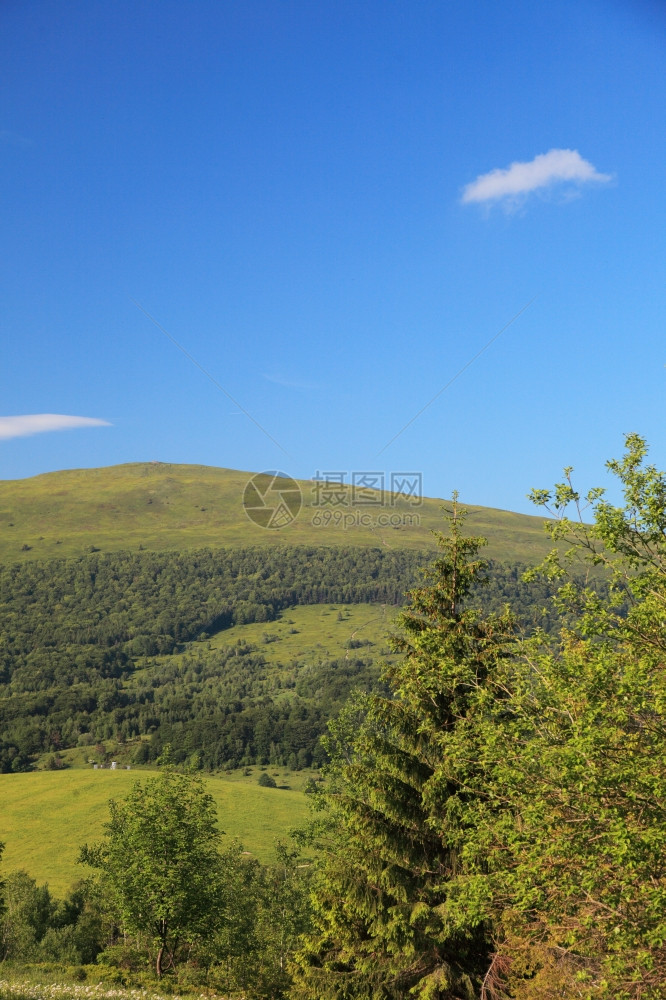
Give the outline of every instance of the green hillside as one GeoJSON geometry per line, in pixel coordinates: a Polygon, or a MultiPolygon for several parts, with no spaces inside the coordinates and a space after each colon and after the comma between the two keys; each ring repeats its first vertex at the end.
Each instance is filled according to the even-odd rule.
{"type": "MultiPolygon", "coordinates": [[[[168,742],[177,761],[212,771],[256,764],[305,768],[324,762],[319,739],[354,687],[376,687],[387,641],[364,631],[357,635],[354,606],[374,605],[369,617],[387,617],[379,608],[397,608],[434,550],[433,530],[442,526],[442,502],[310,483],[213,468],[149,463],[47,474],[26,480],[0,483],[0,772],[18,772],[42,765],[59,766],[57,755],[70,750],[133,746],[132,764],[154,762],[168,742]],[[252,522],[243,504],[249,495],[258,521],[267,510],[279,512],[285,527],[275,530],[252,522]],[[261,506],[266,486],[273,488],[270,504],[289,491],[283,506],[261,506]],[[321,607],[298,621],[296,608],[321,607]],[[241,635],[231,629],[258,626],[241,635]],[[332,608],[338,630],[330,628],[332,608]]],[[[490,584],[475,597],[489,611],[510,603],[526,629],[548,626],[549,588],[521,582],[521,570],[541,558],[550,544],[541,519],[472,506],[467,526],[469,532],[489,536],[490,584]]]]}
{"type": "MultiPolygon", "coordinates": [[[[132,763],[154,761],[168,742],[176,761],[214,770],[256,763],[305,767],[322,763],[318,739],[354,687],[373,688],[387,644],[380,636],[428,557],[425,552],[362,547],[293,546],[195,550],[188,552],[113,552],[0,566],[0,772],[30,769],[41,755],[100,744],[126,744],[145,736],[132,763]],[[371,633],[365,627],[374,618],[371,633]]],[[[490,611],[510,603],[528,629],[548,623],[549,588],[539,583],[523,584],[519,565],[492,564],[488,584],[474,598],[490,611]]]]}
{"type": "MultiPolygon", "coordinates": [[[[265,529],[250,521],[243,507],[244,490],[253,473],[202,466],[155,463],[134,463],[106,468],[55,472],[23,480],[0,481],[0,563],[82,555],[94,548],[102,551],[135,550],[186,550],[205,547],[237,547],[303,544],[347,546],[379,546],[390,549],[421,549],[433,547],[431,530],[441,527],[441,499],[426,499],[416,506],[413,499],[370,491],[363,494],[361,504],[348,486],[342,488],[333,505],[321,506],[322,494],[311,480],[299,482],[302,507],[296,519],[279,530],[265,529]]],[[[541,518],[470,505],[469,532],[489,537],[489,556],[504,561],[535,562],[549,548],[541,518]]]]}
{"type": "MultiPolygon", "coordinates": [[[[0,815],[0,840],[6,844],[3,860],[3,872],[23,868],[39,882],[47,881],[54,894],[63,896],[75,881],[87,874],[76,862],[80,845],[98,840],[103,835],[103,824],[109,819],[108,802],[110,798],[123,798],[136,780],[150,772],[88,769],[0,776],[0,794],[3,800],[0,815]]],[[[217,777],[205,778],[208,788],[217,802],[220,827],[229,838],[240,838],[246,849],[267,863],[273,859],[273,846],[276,838],[286,839],[289,829],[304,824],[308,813],[306,798],[301,791],[284,788],[273,789],[260,787],[255,774],[243,782],[217,777]]]]}

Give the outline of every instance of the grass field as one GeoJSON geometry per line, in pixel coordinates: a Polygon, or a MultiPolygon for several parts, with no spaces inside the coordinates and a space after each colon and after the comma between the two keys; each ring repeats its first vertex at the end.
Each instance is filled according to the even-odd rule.
{"type": "MultiPolygon", "coordinates": [[[[220,650],[236,645],[239,641],[255,647],[265,659],[267,666],[262,671],[262,695],[269,696],[276,702],[292,697],[300,672],[330,661],[351,656],[369,657],[374,661],[388,662],[393,656],[388,645],[388,634],[394,630],[393,621],[399,609],[395,607],[368,604],[340,605],[306,605],[288,608],[273,622],[238,625],[222,631],[204,643],[192,642],[187,644],[182,653],[152,657],[150,666],[136,669],[125,683],[129,690],[153,676],[159,678],[165,668],[192,653],[210,657],[220,650]]],[[[77,748],[62,755],[69,763],[80,764],[87,756],[87,750],[77,748]]],[[[119,748],[119,760],[131,759],[132,747],[119,748]]]]}
{"type": "MultiPolygon", "coordinates": [[[[359,505],[348,487],[342,489],[343,505],[325,510],[316,505],[315,485],[309,481],[299,482],[303,505],[296,519],[280,530],[263,529],[248,519],[242,505],[244,490],[253,473],[201,466],[157,463],[135,463],[99,469],[60,471],[18,481],[0,481],[0,562],[82,555],[94,548],[107,552],[122,549],[183,550],[207,547],[296,544],[377,546],[398,549],[431,548],[434,544],[431,532],[442,527],[441,499],[425,499],[419,506],[399,495],[373,493],[374,503],[359,505]],[[392,520],[387,527],[377,523],[383,518],[392,520]]],[[[550,547],[543,529],[543,519],[470,505],[468,532],[489,537],[489,555],[502,561],[539,561],[550,547]]]]}
{"type": "Polygon", "coordinates": [[[327,660],[344,657],[349,649],[349,644],[355,640],[370,648],[373,655],[388,655],[387,636],[393,629],[393,621],[399,611],[398,607],[369,604],[343,605],[322,605],[293,606],[281,613],[276,621],[233,626],[218,633],[211,640],[211,648],[223,648],[234,645],[240,640],[259,646],[268,661],[288,662],[292,658],[310,659],[324,653],[327,660]]]}
{"type": "MultiPolygon", "coordinates": [[[[0,795],[3,803],[0,818],[0,840],[6,844],[2,865],[3,873],[23,868],[40,883],[47,882],[55,895],[64,896],[73,883],[85,875],[87,871],[76,863],[80,845],[98,840],[103,834],[103,825],[108,819],[108,802],[110,798],[123,798],[136,780],[143,780],[151,775],[150,770],[71,770],[59,772],[36,772],[13,775],[0,775],[0,795]]],[[[225,839],[238,838],[250,852],[266,863],[272,860],[274,839],[286,838],[289,830],[304,824],[308,815],[306,796],[297,788],[262,788],[257,783],[260,768],[251,768],[248,775],[237,774],[232,777],[207,777],[206,782],[217,803],[220,829],[226,833],[225,839]]],[[[306,775],[299,773],[296,780],[279,769],[270,768],[269,773],[278,772],[275,780],[280,784],[303,784],[306,775]]]]}
{"type": "MultiPolygon", "coordinates": [[[[153,666],[147,669],[159,673],[163,665],[179,661],[190,653],[197,653],[205,644],[206,652],[229,648],[240,642],[254,646],[262,653],[268,663],[288,666],[294,659],[304,663],[314,663],[344,658],[357,648],[359,655],[382,659],[391,656],[387,637],[395,628],[393,622],[400,609],[391,605],[358,604],[352,605],[332,604],[292,606],[280,613],[276,621],[238,625],[223,630],[202,643],[196,641],[185,644],[183,653],[150,657],[153,666]]],[[[138,668],[126,682],[130,686],[145,675],[143,669],[138,668]]]]}

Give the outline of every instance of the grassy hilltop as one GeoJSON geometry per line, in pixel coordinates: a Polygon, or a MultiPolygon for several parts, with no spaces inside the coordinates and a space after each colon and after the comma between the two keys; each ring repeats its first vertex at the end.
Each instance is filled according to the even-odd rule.
{"type": "MultiPolygon", "coordinates": [[[[173,550],[284,544],[377,546],[394,549],[425,549],[433,546],[431,531],[441,528],[441,499],[425,499],[418,507],[408,498],[383,494],[384,505],[354,506],[350,487],[342,487],[347,506],[322,508],[315,505],[315,484],[310,481],[299,482],[303,505],[297,518],[281,530],[261,528],[248,519],[242,504],[244,490],[253,473],[204,466],[157,463],[131,463],[107,468],[53,472],[22,480],[0,481],[0,563],[82,555],[94,548],[105,552],[124,549],[173,550]],[[355,514],[370,515],[374,520],[381,514],[404,516],[406,523],[388,527],[350,523],[355,514]],[[335,520],[345,513],[349,515],[345,524],[335,520]]],[[[533,562],[541,558],[550,545],[543,529],[543,518],[469,505],[468,530],[489,538],[488,556],[503,561],[533,562]]]]}

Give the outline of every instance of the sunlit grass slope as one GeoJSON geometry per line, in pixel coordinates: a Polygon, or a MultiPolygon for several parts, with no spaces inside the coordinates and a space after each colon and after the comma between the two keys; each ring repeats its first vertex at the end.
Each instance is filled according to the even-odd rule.
{"type": "MultiPolygon", "coordinates": [[[[103,825],[108,819],[108,802],[110,798],[123,798],[136,780],[149,779],[151,771],[95,770],[90,769],[58,772],[37,772],[0,776],[0,840],[6,844],[1,870],[5,873],[22,867],[39,882],[47,881],[54,894],[64,896],[74,882],[86,874],[86,869],[76,863],[80,845],[91,843],[103,836],[103,825]]],[[[301,791],[284,788],[263,788],[256,783],[259,770],[255,768],[252,777],[242,781],[216,777],[206,777],[206,782],[217,803],[220,829],[226,834],[222,841],[238,837],[248,850],[266,863],[274,859],[273,845],[276,838],[286,838],[289,830],[305,823],[308,811],[306,797],[301,791]]]]}
{"type": "MultiPolygon", "coordinates": [[[[349,488],[343,490],[347,505],[324,509],[318,507],[315,483],[300,481],[303,506],[295,520],[280,530],[263,529],[248,519],[242,504],[244,491],[252,473],[202,466],[159,463],[135,463],[106,468],[55,472],[23,480],[0,481],[0,562],[85,554],[93,546],[104,551],[124,549],[183,550],[205,547],[296,544],[381,546],[391,548],[428,548],[434,545],[431,530],[441,528],[441,499],[426,499],[417,507],[411,499],[387,494],[374,496],[384,504],[354,504],[349,488]],[[389,515],[391,525],[379,525],[380,515],[389,515]]],[[[489,555],[500,560],[529,562],[540,559],[548,548],[542,518],[469,505],[468,531],[490,538],[489,555]]]]}
{"type": "Polygon", "coordinates": [[[138,667],[126,683],[130,686],[148,671],[159,673],[165,665],[179,662],[192,653],[207,656],[241,643],[251,645],[260,650],[267,663],[287,666],[296,660],[313,663],[323,660],[328,661],[355,654],[383,659],[390,656],[389,635],[396,630],[395,620],[400,610],[397,606],[368,604],[346,605],[317,604],[292,607],[280,613],[275,621],[232,626],[219,632],[204,643],[194,642],[185,645],[182,652],[150,658],[151,668],[138,667]]]}

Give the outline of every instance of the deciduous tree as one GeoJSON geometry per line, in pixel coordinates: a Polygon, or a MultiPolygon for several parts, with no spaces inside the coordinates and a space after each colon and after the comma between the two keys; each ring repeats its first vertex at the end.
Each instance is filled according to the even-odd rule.
{"type": "Polygon", "coordinates": [[[147,935],[156,951],[156,970],[159,977],[165,969],[175,965],[179,944],[191,944],[215,932],[221,918],[220,897],[223,878],[215,804],[201,779],[176,773],[168,767],[156,777],[136,783],[125,801],[110,801],[111,818],[106,825],[106,838],[101,844],[82,848],[80,859],[100,872],[104,888],[114,900],[126,930],[147,935]]]}
{"type": "Polygon", "coordinates": [[[449,922],[464,924],[472,911],[482,914],[494,928],[495,949],[486,974],[486,997],[546,1000],[563,997],[612,1000],[659,1000],[666,995],[666,523],[666,476],[645,462],[646,442],[631,434],[623,460],[608,463],[624,490],[624,504],[613,505],[598,488],[582,496],[573,486],[570,469],[553,491],[537,491],[533,497],[555,517],[551,530],[555,541],[569,543],[565,553],[554,549],[545,569],[562,582],[558,600],[564,626],[558,643],[534,638],[493,679],[467,715],[471,725],[452,734],[442,775],[459,781],[458,811],[468,832],[460,870],[452,882],[446,911],[449,922]],[[609,595],[567,578],[566,569],[582,560],[606,568],[612,580],[609,595]]]}

